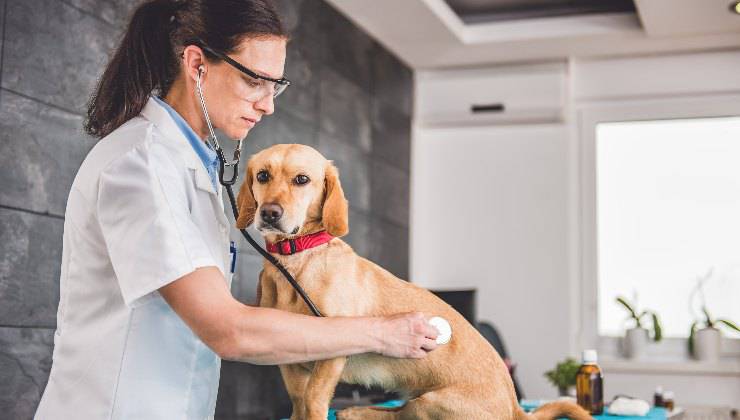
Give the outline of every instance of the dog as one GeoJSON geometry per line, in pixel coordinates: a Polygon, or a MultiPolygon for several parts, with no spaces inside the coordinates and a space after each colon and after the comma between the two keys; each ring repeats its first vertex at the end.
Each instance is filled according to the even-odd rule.
{"type": "MultiPolygon", "coordinates": [[[[545,420],[566,416],[576,420],[592,419],[586,411],[572,402],[555,402],[546,404],[533,413],[527,414],[519,406],[508,369],[493,347],[453,308],[425,289],[400,279],[376,264],[359,256],[340,238],[348,233],[348,207],[335,166],[315,149],[301,144],[277,144],[254,154],[248,161],[245,180],[238,193],[238,228],[243,229],[254,223],[267,242],[287,246],[286,240],[305,237],[325,230],[332,238],[324,244],[292,254],[278,250],[274,255],[290,272],[313,300],[322,313],[328,316],[384,316],[413,311],[439,316],[449,321],[453,332],[451,340],[421,359],[398,359],[370,353],[313,362],[278,366],[293,406],[291,420],[325,420],[336,385],[340,382],[370,386],[375,385],[401,393],[408,402],[400,408],[355,407],[339,411],[337,419],[376,419],[545,420]]],[[[278,270],[265,260],[258,287],[258,305],[310,315],[308,307],[278,270]]]]}

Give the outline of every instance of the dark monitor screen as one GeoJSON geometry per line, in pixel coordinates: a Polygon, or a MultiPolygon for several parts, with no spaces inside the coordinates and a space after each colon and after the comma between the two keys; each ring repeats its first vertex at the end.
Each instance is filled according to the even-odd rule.
{"type": "Polygon", "coordinates": [[[429,290],[434,294],[450,305],[457,311],[470,323],[475,327],[477,322],[476,317],[476,308],[475,301],[476,289],[468,289],[464,290],[429,290]]]}

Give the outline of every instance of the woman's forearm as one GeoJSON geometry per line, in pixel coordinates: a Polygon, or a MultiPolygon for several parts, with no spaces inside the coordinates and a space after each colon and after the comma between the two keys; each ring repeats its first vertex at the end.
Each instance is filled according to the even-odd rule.
{"type": "Polygon", "coordinates": [[[322,318],[297,314],[270,308],[254,307],[244,305],[242,313],[234,323],[233,337],[228,353],[221,356],[226,359],[257,364],[286,364],[328,359],[355,354],[380,351],[382,344],[381,330],[378,325],[381,319],[369,317],[332,317],[322,318]]]}

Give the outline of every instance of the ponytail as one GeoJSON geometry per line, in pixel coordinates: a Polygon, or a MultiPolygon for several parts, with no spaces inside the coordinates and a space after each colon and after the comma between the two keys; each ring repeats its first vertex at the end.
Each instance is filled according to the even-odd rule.
{"type": "Polygon", "coordinates": [[[141,112],[153,92],[165,96],[180,72],[180,64],[177,56],[184,48],[199,39],[227,53],[233,52],[243,37],[253,35],[271,35],[287,37],[281,21],[270,0],[151,0],[140,5],[133,14],[123,37],[110,60],[89,101],[84,128],[87,133],[97,138],[105,137],[121,125],[141,112]]]}
{"type": "Polygon", "coordinates": [[[86,133],[99,138],[104,137],[128,120],[140,113],[154,89],[167,90],[177,68],[169,39],[170,18],[175,10],[175,3],[171,0],[154,0],[141,5],[134,12],[127,30],[103,74],[90,100],[85,127],[86,133]]]}

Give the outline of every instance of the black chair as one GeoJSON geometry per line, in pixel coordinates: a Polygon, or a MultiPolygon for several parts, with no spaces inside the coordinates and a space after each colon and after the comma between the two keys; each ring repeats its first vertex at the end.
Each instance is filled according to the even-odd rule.
{"type": "Polygon", "coordinates": [[[480,333],[494,348],[507,363],[514,387],[517,398],[520,402],[525,397],[519,385],[514,372],[515,366],[511,361],[503,343],[503,339],[494,326],[486,322],[477,322],[477,328],[480,333]]]}
{"type": "Polygon", "coordinates": [[[476,317],[476,289],[461,289],[457,290],[429,290],[451,306],[462,315],[470,324],[475,326],[481,334],[496,350],[503,359],[507,362],[518,400],[524,399],[524,395],[522,390],[518,383],[514,374],[514,366],[504,346],[502,338],[494,326],[486,322],[477,322],[476,317]]]}

